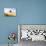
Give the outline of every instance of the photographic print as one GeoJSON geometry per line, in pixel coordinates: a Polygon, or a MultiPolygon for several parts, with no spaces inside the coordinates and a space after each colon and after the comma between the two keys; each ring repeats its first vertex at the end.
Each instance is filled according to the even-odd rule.
{"type": "MultiPolygon", "coordinates": [[[[20,31],[20,40],[25,39],[25,40],[38,41],[46,41],[46,25],[28,25],[24,24],[26,25],[20,25],[18,26],[22,29],[20,30],[19,31],[20,31]]],[[[18,33],[19,33],[19,32],[18,32],[18,33]]]]}
{"type": "Polygon", "coordinates": [[[32,44],[32,42],[34,46],[34,42],[36,44],[42,45],[40,43],[44,44],[43,43],[45,42],[46,44],[46,25],[41,25],[37,24],[39,25],[29,24],[19,24],[18,27],[18,41],[20,44],[20,46],[28,46],[26,45],[31,46],[32,44]]]}
{"type": "Polygon", "coordinates": [[[16,9],[14,8],[4,8],[4,16],[16,16],[16,9]]]}

